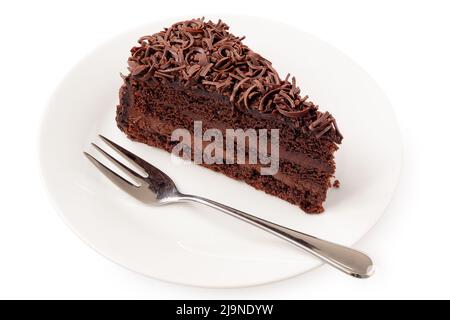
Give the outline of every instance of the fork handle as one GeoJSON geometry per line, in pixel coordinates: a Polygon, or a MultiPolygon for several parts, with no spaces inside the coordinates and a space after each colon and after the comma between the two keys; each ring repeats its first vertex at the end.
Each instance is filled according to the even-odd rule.
{"type": "Polygon", "coordinates": [[[367,278],[371,276],[374,270],[372,260],[365,254],[351,248],[320,239],[304,233],[299,232],[268,221],[227,206],[222,204],[202,197],[191,195],[180,195],[179,200],[203,204],[228,214],[273,234],[299,247],[341,271],[356,278],[367,278]]]}

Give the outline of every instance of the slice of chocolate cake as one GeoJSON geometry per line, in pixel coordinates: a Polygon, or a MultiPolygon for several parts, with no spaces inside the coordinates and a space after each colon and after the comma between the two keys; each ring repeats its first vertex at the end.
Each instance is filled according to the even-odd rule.
{"type": "Polygon", "coordinates": [[[244,45],[242,40],[228,32],[229,27],[222,21],[215,23],[201,19],[177,23],[156,34],[140,38],[137,46],[131,49],[131,56],[128,61],[130,74],[124,77],[124,84],[120,91],[120,103],[117,108],[117,126],[132,139],[170,152],[178,142],[171,139],[175,129],[184,128],[194,132],[194,121],[201,121],[203,133],[209,129],[215,129],[226,135],[226,129],[279,129],[279,169],[274,175],[261,174],[261,164],[201,164],[207,167],[297,205],[308,213],[322,213],[327,191],[331,186],[335,169],[334,154],[342,140],[334,118],[327,112],[318,112],[318,106],[308,100],[308,96],[301,96],[294,77],[281,79],[270,62],[244,45]]]}

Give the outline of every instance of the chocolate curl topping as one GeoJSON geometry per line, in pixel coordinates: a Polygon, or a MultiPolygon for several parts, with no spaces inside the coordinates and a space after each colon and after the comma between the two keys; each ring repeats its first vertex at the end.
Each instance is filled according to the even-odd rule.
{"type": "Polygon", "coordinates": [[[220,20],[216,23],[201,18],[176,23],[156,34],[142,37],[138,40],[139,45],[133,48],[128,63],[131,76],[142,81],[152,79],[156,81],[176,81],[185,86],[200,87],[207,91],[218,92],[229,98],[233,105],[243,110],[255,110],[265,113],[276,113],[294,121],[297,126],[301,126],[310,131],[318,138],[326,138],[337,143],[342,142],[342,136],[337,127],[335,119],[327,112],[319,113],[317,104],[307,101],[308,96],[301,97],[295,77],[289,82],[290,74],[282,80],[270,62],[241,43],[244,37],[239,38],[229,33],[229,27],[220,20]]]}

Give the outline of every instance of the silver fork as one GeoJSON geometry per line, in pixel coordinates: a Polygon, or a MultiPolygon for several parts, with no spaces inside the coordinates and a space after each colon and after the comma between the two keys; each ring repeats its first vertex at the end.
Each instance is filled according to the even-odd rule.
{"type": "Polygon", "coordinates": [[[374,270],[372,261],[367,255],[351,248],[320,239],[304,233],[290,229],[246,213],[222,204],[202,197],[181,193],[169,176],[149,163],[100,134],[101,139],[109,146],[127,159],[141,168],[146,174],[142,175],[127,166],[112,156],[93,142],[92,146],[107,158],[130,174],[141,185],[137,186],[128,181],[104,165],[88,153],[84,152],[88,159],[107,177],[122,190],[146,204],[153,205],[162,205],[179,202],[196,202],[214,208],[273,234],[295,245],[341,271],[356,278],[367,278],[371,276],[374,270]]]}

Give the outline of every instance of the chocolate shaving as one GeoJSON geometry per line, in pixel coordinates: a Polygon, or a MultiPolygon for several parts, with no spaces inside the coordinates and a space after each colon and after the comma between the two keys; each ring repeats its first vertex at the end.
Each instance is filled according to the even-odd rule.
{"type": "Polygon", "coordinates": [[[136,76],[138,76],[146,73],[150,68],[150,66],[146,65],[142,65],[134,68],[130,66],[131,71],[131,75],[136,76]]]}
{"type": "Polygon", "coordinates": [[[318,106],[307,100],[308,96],[301,96],[295,77],[290,81],[290,73],[282,80],[270,62],[241,43],[244,37],[239,38],[229,33],[229,27],[220,20],[216,24],[203,18],[179,22],[154,35],[144,36],[138,40],[139,45],[133,48],[128,63],[131,76],[143,81],[152,79],[156,81],[175,81],[187,87],[196,88],[200,87],[207,91],[218,92],[228,97],[231,102],[234,110],[235,105],[241,109],[258,110],[259,112],[277,114],[292,120],[294,124],[305,132],[310,131],[318,138],[326,138],[336,143],[340,143],[343,139],[335,120],[328,112],[322,113],[318,111],[318,106]]]}
{"type": "Polygon", "coordinates": [[[203,68],[199,75],[203,77],[204,77],[208,74],[210,70],[213,65],[212,63],[211,63],[207,65],[203,67],[203,68]]]}
{"type": "Polygon", "coordinates": [[[309,113],[311,109],[307,108],[302,109],[304,110],[296,111],[287,111],[283,109],[279,108],[277,108],[277,111],[283,115],[290,118],[301,118],[305,117],[309,113]]]}

